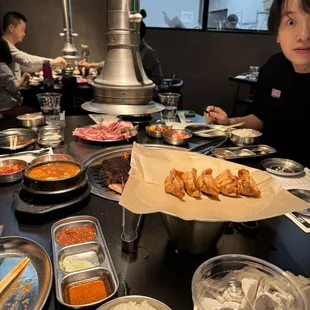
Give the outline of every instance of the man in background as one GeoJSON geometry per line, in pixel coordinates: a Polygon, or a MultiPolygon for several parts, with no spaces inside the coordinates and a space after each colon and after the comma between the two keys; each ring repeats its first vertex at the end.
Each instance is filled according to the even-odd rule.
{"type": "Polygon", "coordinates": [[[45,57],[41,57],[28,54],[19,50],[15,45],[23,41],[25,35],[27,18],[20,13],[16,12],[9,12],[4,15],[3,20],[3,39],[8,43],[12,56],[12,63],[9,65],[14,74],[17,80],[21,78],[21,66],[23,66],[24,71],[33,72],[41,68],[44,60],[49,60],[52,66],[66,66],[66,61],[62,57],[58,57],[54,59],[52,59],[45,57]]]}
{"type": "Polygon", "coordinates": [[[234,14],[232,14],[228,16],[226,22],[225,20],[224,27],[222,28],[229,29],[235,29],[237,28],[238,20],[238,16],[234,14]]]}

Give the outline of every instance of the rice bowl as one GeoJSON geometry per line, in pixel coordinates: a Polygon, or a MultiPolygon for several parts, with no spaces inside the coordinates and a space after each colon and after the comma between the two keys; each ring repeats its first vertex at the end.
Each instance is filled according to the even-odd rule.
{"type": "Polygon", "coordinates": [[[149,297],[137,295],[134,295],[130,296],[126,296],[118,298],[117,298],[106,303],[99,307],[97,310],[172,310],[172,309],[168,307],[168,306],[157,300],[149,297]]]}

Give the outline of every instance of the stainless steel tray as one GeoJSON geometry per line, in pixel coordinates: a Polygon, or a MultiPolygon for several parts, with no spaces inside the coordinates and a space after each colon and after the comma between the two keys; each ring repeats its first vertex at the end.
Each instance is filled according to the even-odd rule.
{"type": "Polygon", "coordinates": [[[22,142],[16,146],[16,150],[19,150],[27,147],[33,144],[37,141],[38,137],[38,135],[35,131],[31,129],[19,128],[10,128],[12,129],[7,129],[0,132],[0,147],[1,149],[10,150],[10,136],[15,136],[20,137],[18,138],[25,142],[22,142]]]}
{"type": "Polygon", "coordinates": [[[150,104],[142,105],[122,105],[114,104],[116,105],[97,103],[93,100],[92,101],[86,102],[81,105],[82,108],[87,111],[95,113],[101,113],[115,115],[141,115],[150,114],[148,115],[155,113],[160,112],[166,108],[161,104],[152,101],[150,104]]]}
{"type": "Polygon", "coordinates": [[[4,277],[24,256],[30,258],[30,262],[21,276],[11,284],[9,288],[1,295],[0,302],[0,309],[4,309],[25,310],[26,308],[30,310],[41,310],[48,299],[52,284],[52,267],[50,259],[47,253],[39,244],[32,240],[20,237],[4,237],[0,239],[0,279],[4,277]]]}
{"type": "Polygon", "coordinates": [[[76,216],[64,219],[57,222],[52,226],[51,230],[53,254],[54,269],[56,293],[57,300],[62,304],[70,308],[77,309],[97,305],[111,298],[118,291],[119,281],[99,222],[96,218],[89,216],[76,216]],[[109,290],[109,296],[103,300],[87,305],[70,305],[68,298],[68,289],[73,285],[87,282],[88,281],[98,279],[104,280],[105,283],[108,282],[109,290]],[[56,242],[56,235],[58,230],[67,227],[81,226],[82,225],[93,225],[96,230],[96,238],[92,241],[66,246],[62,246],[56,242]],[[89,261],[93,263],[95,267],[73,272],[67,272],[63,270],[62,264],[65,257],[71,256],[74,255],[81,259],[89,261]]]}
{"type": "MultiPolygon", "coordinates": [[[[120,201],[120,195],[108,189],[108,188],[102,180],[102,178],[100,174],[102,170],[101,167],[101,162],[105,159],[113,158],[120,155],[125,152],[131,152],[132,148],[132,145],[126,145],[122,146],[117,146],[104,149],[91,154],[83,160],[82,165],[87,168],[87,172],[91,186],[91,192],[96,195],[103,198],[114,201],[120,201]]],[[[191,150],[180,147],[166,145],[146,144],[144,146],[155,149],[168,149],[185,151],[189,151],[191,150]]]]}
{"type": "Polygon", "coordinates": [[[216,157],[221,159],[232,160],[240,159],[253,158],[263,157],[275,154],[277,151],[273,148],[267,145],[260,144],[258,145],[253,145],[244,147],[232,147],[216,148],[212,150],[212,154],[216,157]],[[244,154],[245,155],[240,155],[240,154],[244,154]]]}
{"type": "Polygon", "coordinates": [[[279,176],[288,177],[294,177],[302,175],[304,172],[304,167],[299,163],[292,160],[280,158],[269,158],[262,161],[262,165],[266,171],[279,176]]]}

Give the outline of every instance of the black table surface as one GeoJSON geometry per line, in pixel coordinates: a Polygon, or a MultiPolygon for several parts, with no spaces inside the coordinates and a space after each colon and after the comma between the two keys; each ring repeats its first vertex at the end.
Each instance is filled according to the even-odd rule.
{"type": "MultiPolygon", "coordinates": [[[[260,221],[258,228],[255,233],[249,234],[230,229],[222,236],[217,245],[211,252],[199,255],[192,255],[178,251],[170,243],[159,214],[145,215],[137,252],[130,255],[121,252],[121,207],[116,203],[91,195],[90,201],[84,205],[78,207],[74,206],[64,210],[51,213],[45,216],[37,216],[22,214],[15,211],[12,199],[12,192],[20,188],[20,183],[16,184],[0,186],[0,223],[5,225],[4,236],[21,236],[33,239],[42,245],[52,257],[51,234],[50,230],[53,223],[65,217],[77,215],[90,215],[95,217],[99,220],[111,254],[120,282],[119,295],[130,294],[146,295],[160,300],[176,310],[184,310],[193,309],[191,290],[191,279],[198,266],[210,257],[225,254],[246,254],[264,259],[285,270],[310,277],[310,237],[284,216],[260,221]]],[[[81,160],[88,154],[106,146],[94,144],[79,140],[70,133],[77,127],[92,124],[91,118],[85,116],[66,117],[65,143],[60,149],[54,149],[55,153],[67,153],[73,155],[76,160],[81,160]]],[[[56,300],[54,286],[44,309],[64,309],[56,300]]],[[[137,139],[138,143],[162,143],[161,140],[152,139],[145,136],[142,125],[137,139]]],[[[16,126],[13,120],[1,119],[0,124],[0,130],[16,126]]]]}

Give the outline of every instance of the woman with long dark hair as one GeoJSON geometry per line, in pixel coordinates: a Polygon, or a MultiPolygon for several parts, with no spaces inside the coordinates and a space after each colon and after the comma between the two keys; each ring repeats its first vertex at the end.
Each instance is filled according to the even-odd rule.
{"type": "Polygon", "coordinates": [[[6,41],[0,38],[0,113],[1,117],[14,116],[20,115],[26,113],[33,112],[33,109],[29,107],[21,106],[22,101],[21,99],[20,88],[24,82],[26,82],[29,78],[29,73],[24,73],[22,77],[18,81],[15,77],[13,72],[9,67],[12,61],[11,53],[8,45],[6,41]]]}

